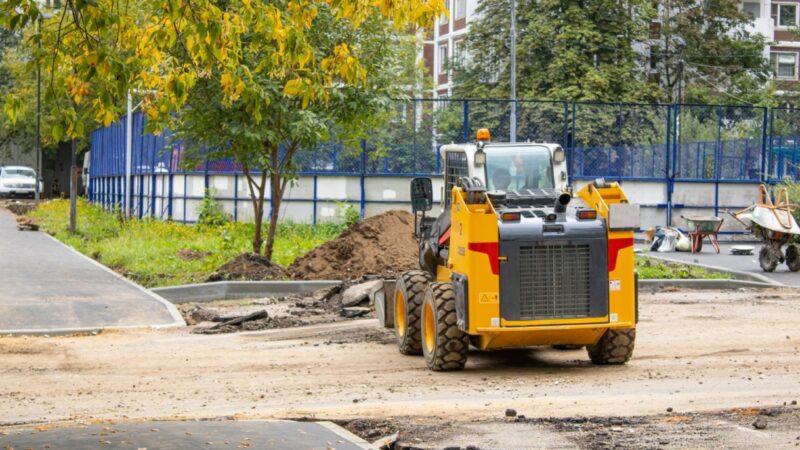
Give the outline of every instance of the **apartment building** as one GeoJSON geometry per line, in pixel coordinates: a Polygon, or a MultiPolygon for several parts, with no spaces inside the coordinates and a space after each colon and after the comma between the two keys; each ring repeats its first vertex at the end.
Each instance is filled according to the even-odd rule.
{"type": "Polygon", "coordinates": [[[752,16],[753,20],[748,31],[761,34],[766,37],[769,43],[765,49],[765,56],[768,56],[776,79],[790,83],[798,80],[798,65],[800,61],[800,34],[796,34],[794,30],[800,29],[800,1],[785,0],[781,1],[761,0],[744,0],[742,4],[742,10],[752,16]]]}
{"type": "Polygon", "coordinates": [[[462,61],[466,57],[465,48],[465,38],[469,28],[469,24],[475,17],[475,11],[478,5],[478,0],[444,0],[448,14],[442,16],[427,34],[425,42],[423,56],[433,81],[432,98],[448,98],[451,93],[453,74],[450,68],[451,61],[462,61]]]}

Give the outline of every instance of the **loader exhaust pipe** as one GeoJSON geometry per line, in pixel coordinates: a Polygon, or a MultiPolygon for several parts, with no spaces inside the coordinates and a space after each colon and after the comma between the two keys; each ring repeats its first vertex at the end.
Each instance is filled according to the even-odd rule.
{"type": "Polygon", "coordinates": [[[558,213],[562,213],[566,212],[567,206],[571,200],[571,195],[567,193],[562,193],[557,199],[554,206],[554,212],[558,213]]]}

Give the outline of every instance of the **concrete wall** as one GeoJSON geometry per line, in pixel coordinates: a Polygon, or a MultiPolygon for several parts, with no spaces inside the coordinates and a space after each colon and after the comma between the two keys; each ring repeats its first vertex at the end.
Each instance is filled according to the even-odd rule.
{"type": "MultiPolygon", "coordinates": [[[[301,176],[294,185],[288,187],[280,212],[281,218],[304,222],[313,222],[316,214],[316,221],[339,220],[344,201],[360,211],[361,205],[361,178],[356,176],[301,176]]],[[[160,175],[134,176],[132,210],[138,215],[141,207],[142,215],[169,219],[170,176],[172,180],[172,220],[193,222],[197,220],[199,206],[204,195],[206,179],[203,174],[160,175]]],[[[682,227],[686,225],[681,216],[715,215],[714,204],[718,204],[717,215],[725,218],[722,231],[742,231],[741,227],[723,212],[727,209],[736,210],[751,205],[757,194],[757,184],[731,183],[726,184],[675,182],[672,200],[672,225],[682,227]]],[[[409,176],[369,176],[364,178],[365,216],[372,216],[393,209],[410,210],[409,176]]],[[[641,229],[667,224],[667,187],[665,183],[653,181],[622,181],[621,185],[631,200],[642,205],[641,229]]],[[[253,220],[253,208],[249,198],[247,183],[243,176],[223,175],[208,175],[208,187],[216,189],[216,196],[226,212],[240,221],[253,220]]],[[[444,180],[437,176],[433,179],[434,207],[432,214],[439,214],[444,180]]],[[[102,180],[93,180],[94,201],[102,201],[101,190],[102,180]]],[[[576,191],[590,181],[580,180],[575,183],[576,191]]]]}

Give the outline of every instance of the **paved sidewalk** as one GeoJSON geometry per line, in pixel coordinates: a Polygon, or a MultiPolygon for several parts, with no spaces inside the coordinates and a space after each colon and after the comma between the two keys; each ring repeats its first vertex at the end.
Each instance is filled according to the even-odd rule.
{"type": "Polygon", "coordinates": [[[124,278],[43,233],[17,230],[14,215],[0,207],[0,334],[18,333],[56,333],[82,329],[93,329],[115,327],[164,326],[184,324],[174,305],[124,278]]]}
{"type": "Polygon", "coordinates": [[[96,424],[74,427],[43,427],[21,430],[0,430],[8,434],[0,435],[1,448],[103,449],[169,449],[176,450],[249,448],[254,449],[313,449],[360,450],[370,447],[367,443],[331,422],[300,422],[276,420],[271,421],[159,421],[138,423],[96,424]]]}
{"type": "Polygon", "coordinates": [[[720,251],[718,255],[709,242],[705,241],[701,252],[693,254],[689,252],[671,252],[667,253],[649,252],[643,253],[643,255],[705,265],[762,276],[770,280],[789,286],[800,286],[800,272],[791,272],[785,264],[780,264],[773,273],[764,272],[760,267],[758,261],[758,254],[761,244],[754,242],[747,242],[731,244],[725,243],[720,243],[720,251]],[[730,248],[735,245],[745,245],[754,247],[753,255],[730,255],[730,248]]]}

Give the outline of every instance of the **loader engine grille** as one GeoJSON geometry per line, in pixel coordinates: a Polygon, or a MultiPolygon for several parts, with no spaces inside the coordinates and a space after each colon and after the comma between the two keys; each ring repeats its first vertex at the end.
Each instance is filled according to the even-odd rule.
{"type": "Polygon", "coordinates": [[[520,247],[520,274],[519,279],[520,311],[520,320],[535,320],[555,318],[581,318],[590,317],[591,300],[590,273],[591,254],[589,245],[553,245],[549,246],[540,246],[520,247]]]}

